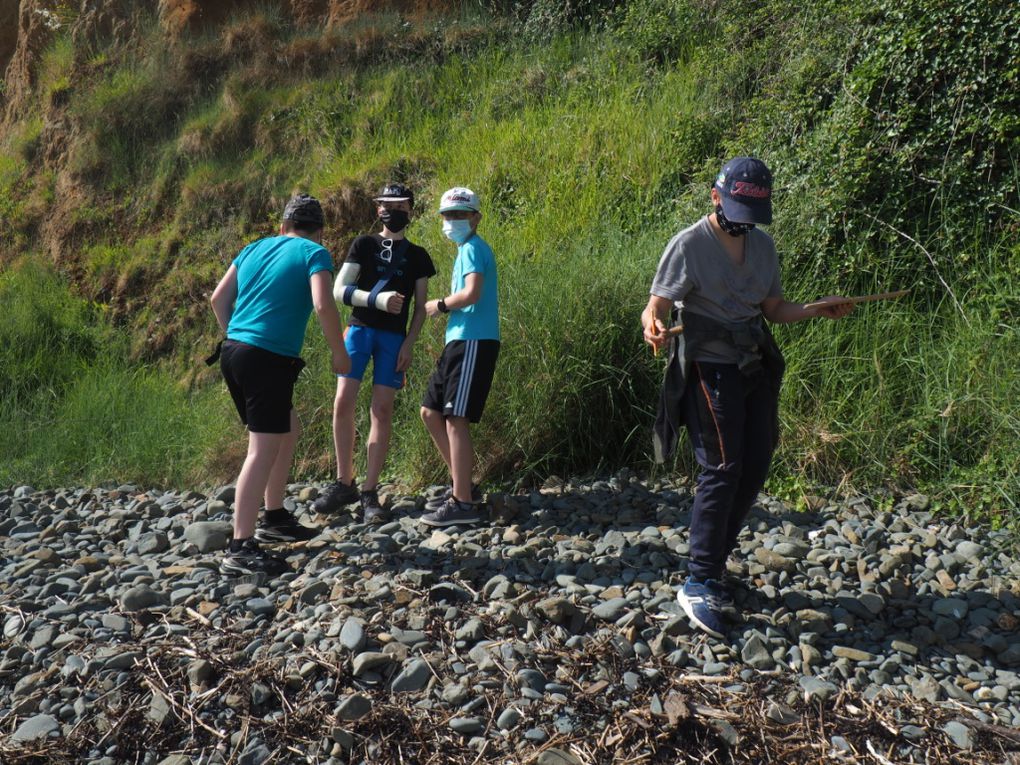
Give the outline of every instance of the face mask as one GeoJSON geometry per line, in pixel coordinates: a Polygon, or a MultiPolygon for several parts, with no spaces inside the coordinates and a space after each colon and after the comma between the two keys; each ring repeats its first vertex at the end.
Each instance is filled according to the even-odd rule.
{"type": "Polygon", "coordinates": [[[445,236],[452,241],[458,244],[462,244],[472,235],[471,222],[467,220],[443,220],[442,229],[445,236]]]}
{"type": "Polygon", "coordinates": [[[731,236],[738,237],[743,235],[749,232],[755,228],[755,224],[749,223],[739,223],[728,220],[723,213],[722,206],[718,204],[715,209],[716,215],[720,228],[731,236]]]}
{"type": "Polygon", "coordinates": [[[407,211],[395,209],[387,209],[380,214],[379,218],[388,230],[395,233],[404,229],[409,224],[409,214],[407,211]]]}

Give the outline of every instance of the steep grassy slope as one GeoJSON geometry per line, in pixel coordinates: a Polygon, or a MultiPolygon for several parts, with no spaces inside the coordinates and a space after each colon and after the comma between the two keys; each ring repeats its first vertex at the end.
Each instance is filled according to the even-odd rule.
{"type": "MultiPolygon", "coordinates": [[[[441,272],[432,293],[443,291],[452,255],[432,211],[441,190],[456,183],[475,187],[487,207],[482,229],[500,259],[505,348],[491,406],[478,436],[485,475],[504,479],[647,463],[648,431],[660,366],[641,345],[637,320],[660,251],[673,232],[707,210],[707,188],[722,157],[754,153],[770,162],[780,185],[775,226],[790,298],[911,287],[909,300],[861,309],[851,321],[780,328],[791,366],[784,399],[784,439],[774,489],[805,492],[813,483],[920,487],[965,510],[1015,508],[1020,470],[1017,359],[1018,263],[1018,12],[1016,8],[931,0],[873,3],[671,2],[524,4],[515,15],[466,8],[446,17],[367,16],[329,31],[296,26],[272,5],[171,45],[142,18],[133,36],[86,45],[59,34],[39,67],[33,104],[8,123],[0,175],[4,260],[51,261],[60,279],[42,279],[35,266],[8,265],[0,289],[25,318],[10,329],[14,349],[60,305],[81,305],[44,337],[96,337],[75,352],[78,368],[50,370],[44,343],[33,353],[7,350],[0,361],[21,392],[4,398],[0,481],[136,480],[162,483],[224,480],[235,471],[241,438],[216,377],[199,362],[216,335],[205,296],[240,245],[270,231],[288,193],[305,188],[328,203],[328,245],[339,259],[354,236],[372,228],[371,190],[389,178],[410,182],[421,196],[411,236],[431,250],[441,272]]],[[[408,482],[433,478],[439,468],[416,414],[419,391],[442,342],[439,324],[428,326],[398,408],[392,474],[408,482]]],[[[301,475],[325,477],[330,471],[329,411],[333,388],[317,329],[311,327],[300,407],[307,428],[298,463],[301,475]]]]}

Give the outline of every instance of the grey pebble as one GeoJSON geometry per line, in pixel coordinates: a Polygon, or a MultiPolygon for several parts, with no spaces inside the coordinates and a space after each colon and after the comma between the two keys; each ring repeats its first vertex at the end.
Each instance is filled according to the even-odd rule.
{"type": "Polygon", "coordinates": [[[450,720],[448,724],[450,728],[457,732],[465,735],[469,735],[481,731],[484,727],[483,721],[476,717],[455,717],[450,720]]]}
{"type": "Polygon", "coordinates": [[[19,725],[12,736],[12,740],[18,742],[28,742],[46,738],[60,732],[60,724],[56,718],[47,714],[40,714],[29,718],[19,725]]]}

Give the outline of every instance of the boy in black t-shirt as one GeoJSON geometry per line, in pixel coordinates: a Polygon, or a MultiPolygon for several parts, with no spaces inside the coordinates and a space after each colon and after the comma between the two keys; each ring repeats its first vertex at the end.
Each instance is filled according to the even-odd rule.
{"type": "Polygon", "coordinates": [[[338,302],[353,307],[344,340],[353,365],[349,374],[339,376],[333,416],[333,430],[337,461],[337,479],[312,506],[318,512],[331,513],[360,498],[355,482],[353,458],[355,433],[354,416],[358,392],[369,359],[373,359],[373,383],[371,409],[371,427],[367,447],[366,477],[360,490],[361,509],[365,522],[380,523],[388,519],[379,502],[377,486],[389,445],[395,394],[403,385],[405,372],[411,363],[413,347],[424,322],[428,279],[437,273],[429,254],[420,246],[411,243],[403,236],[413,210],[413,193],[402,184],[388,184],[374,199],[383,228],[380,234],[360,236],[352,243],[334,286],[334,296],[338,302]],[[408,309],[413,298],[413,313],[408,309]]]}

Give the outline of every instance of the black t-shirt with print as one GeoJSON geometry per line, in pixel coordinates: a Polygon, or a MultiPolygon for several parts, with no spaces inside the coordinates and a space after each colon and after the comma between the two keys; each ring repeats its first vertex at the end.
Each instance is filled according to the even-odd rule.
{"type": "MultiPolygon", "coordinates": [[[[405,240],[394,240],[392,250],[392,262],[399,264],[383,288],[382,292],[395,291],[403,295],[405,299],[400,314],[391,314],[373,307],[354,307],[349,324],[362,326],[405,334],[416,279],[434,276],[437,272],[426,249],[405,240]]],[[[383,275],[391,269],[391,265],[382,259],[384,238],[379,234],[359,236],[351,243],[345,262],[359,264],[360,270],[356,285],[359,290],[371,292],[383,275]]]]}

